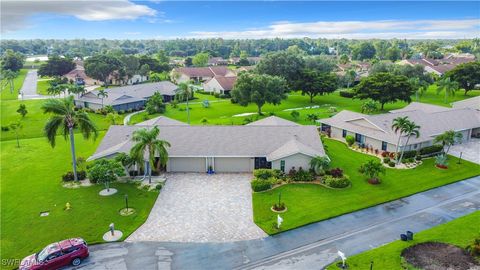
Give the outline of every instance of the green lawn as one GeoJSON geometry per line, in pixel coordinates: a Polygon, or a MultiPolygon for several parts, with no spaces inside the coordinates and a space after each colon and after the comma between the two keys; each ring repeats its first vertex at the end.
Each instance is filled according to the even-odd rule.
{"type": "MultiPolygon", "coordinates": [[[[22,86],[25,78],[28,71],[27,69],[21,69],[18,76],[14,79],[14,90],[12,94],[10,91],[10,86],[9,84],[0,90],[0,98],[2,101],[5,100],[14,100],[18,99],[18,96],[19,90],[22,86]]],[[[2,87],[5,85],[5,81],[3,79],[0,83],[2,87]]]]}
{"type": "MultiPolygon", "coordinates": [[[[1,166],[1,229],[1,243],[2,259],[11,258],[20,259],[27,255],[37,251],[49,243],[71,237],[83,237],[88,243],[95,243],[102,242],[102,236],[108,229],[108,225],[113,221],[119,230],[123,231],[125,238],[145,221],[158,194],[154,191],[149,192],[140,190],[132,184],[111,184],[120,191],[109,197],[102,197],[97,194],[104,187],[100,185],[75,189],[66,189],[61,186],[61,175],[71,169],[69,144],[59,137],[55,150],[51,148],[44,138],[21,139],[20,148],[16,148],[16,141],[4,141],[0,143],[2,150],[0,154],[1,166]],[[117,213],[124,205],[124,194],[129,195],[129,205],[137,210],[136,214],[126,217],[121,216],[117,213]],[[39,217],[40,211],[50,211],[50,215],[46,217],[39,217]],[[73,208],[69,211],[62,210],[68,201],[73,208]]],[[[76,135],[77,156],[87,157],[93,153],[101,138],[98,138],[96,142],[84,141],[80,135],[76,135]]]]}
{"type": "MultiPolygon", "coordinates": [[[[450,243],[463,248],[472,243],[473,239],[480,236],[479,224],[480,216],[480,210],[476,212],[421,232],[414,235],[414,240],[409,242],[397,241],[390,243],[386,245],[348,258],[347,261],[349,269],[369,269],[371,260],[374,262],[374,269],[403,270],[401,257],[400,255],[403,249],[415,244],[430,241],[450,243]]],[[[332,270],[340,269],[334,264],[326,268],[332,270]]]]}
{"type": "Polygon", "coordinates": [[[326,219],[372,206],[467,178],[480,174],[480,166],[463,160],[461,164],[456,164],[456,158],[450,157],[449,170],[442,170],[434,168],[434,159],[426,159],[421,166],[414,169],[402,170],[388,168],[385,176],[381,177],[383,181],[380,185],[374,186],[368,184],[365,177],[358,172],[359,166],[367,160],[376,158],[368,155],[352,151],[344,143],[326,138],[325,143],[332,161],[331,168],[340,167],[349,175],[353,186],[344,190],[336,190],[328,189],[318,185],[310,184],[289,184],[266,192],[253,194],[254,221],[265,231],[270,234],[278,232],[272,225],[277,216],[269,209],[278,197],[278,193],[282,192],[282,199],[288,208],[287,212],[283,214],[284,221],[282,225],[282,230],[287,230],[318,221],[326,219]]]}
{"type": "MultiPolygon", "coordinates": [[[[361,107],[364,101],[360,100],[340,97],[338,91],[328,95],[315,97],[312,104],[307,96],[303,96],[298,92],[294,92],[278,106],[267,104],[263,106],[262,110],[267,117],[271,112],[280,117],[294,121],[303,124],[314,124],[306,119],[306,115],[312,113],[316,114],[321,118],[325,118],[332,114],[328,109],[335,106],[338,111],[347,109],[352,111],[361,112],[361,107]],[[291,115],[291,111],[283,111],[286,109],[307,107],[308,106],[319,106],[319,108],[298,110],[301,116],[297,119],[293,119],[291,115]]],[[[237,104],[232,104],[229,99],[221,99],[208,95],[196,93],[196,98],[190,106],[191,120],[191,124],[201,124],[201,119],[206,118],[209,124],[222,124],[227,125],[244,123],[245,118],[257,119],[257,115],[238,117],[233,117],[233,115],[245,113],[256,113],[257,109],[254,104],[244,107],[237,104]],[[201,103],[205,99],[210,100],[210,107],[205,109],[201,103]]],[[[442,94],[436,95],[436,88],[433,84],[428,90],[418,101],[444,106],[451,106],[445,103],[442,94]]],[[[186,122],[187,121],[186,104],[180,104],[177,109],[167,105],[167,110],[164,115],[171,118],[186,122]]],[[[456,95],[449,100],[449,103],[455,101],[480,95],[480,91],[471,91],[466,97],[460,90],[456,95]]],[[[159,115],[148,115],[144,112],[133,116],[130,123],[134,124],[159,115]]],[[[398,102],[385,105],[385,111],[402,108],[408,104],[404,102],[398,102]]],[[[416,97],[412,97],[415,102],[416,97]]]]}
{"type": "MultiPolygon", "coordinates": [[[[41,137],[44,135],[43,128],[49,116],[43,113],[41,107],[45,100],[27,100],[25,101],[13,100],[3,101],[1,105],[1,126],[7,126],[11,122],[18,120],[22,121],[23,127],[20,138],[30,138],[41,137]],[[25,118],[22,119],[20,115],[16,111],[21,103],[27,106],[28,113],[25,118]]],[[[107,120],[105,116],[93,113],[88,113],[97,126],[99,130],[107,130],[111,123],[107,120]]],[[[10,140],[15,138],[15,134],[11,131],[1,131],[1,140],[10,140]]],[[[123,114],[118,123],[119,124],[123,123],[123,114]]]]}
{"type": "Polygon", "coordinates": [[[37,93],[43,95],[49,95],[47,89],[50,88],[50,83],[51,79],[47,78],[42,78],[37,81],[37,93]]]}

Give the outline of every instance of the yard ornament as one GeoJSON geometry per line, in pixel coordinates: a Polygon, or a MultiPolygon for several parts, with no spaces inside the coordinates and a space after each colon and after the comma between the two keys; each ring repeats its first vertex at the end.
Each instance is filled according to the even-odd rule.
{"type": "Polygon", "coordinates": [[[283,222],[283,218],[280,217],[280,215],[277,215],[277,228],[279,229],[282,222],[283,222]]]}
{"type": "Polygon", "coordinates": [[[342,259],[342,269],[346,268],[345,267],[345,262],[347,258],[346,257],[344,253],[339,250],[337,252],[338,256],[342,259]]]}

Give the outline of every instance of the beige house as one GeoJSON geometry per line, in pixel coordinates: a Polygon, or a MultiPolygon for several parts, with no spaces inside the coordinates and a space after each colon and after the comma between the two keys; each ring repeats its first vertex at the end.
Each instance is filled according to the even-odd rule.
{"type": "Polygon", "coordinates": [[[216,172],[249,172],[261,168],[273,168],[288,172],[292,167],[308,169],[311,158],[317,156],[324,156],[325,154],[316,126],[310,126],[298,125],[287,120],[279,121],[273,115],[270,119],[260,120],[260,123],[242,126],[190,126],[174,120],[163,117],[146,121],[133,126],[111,126],[96,151],[88,160],[112,157],[121,152],[128,153],[133,145],[131,138],[134,131],[140,128],[151,128],[158,125],[161,131],[159,137],[167,141],[172,145],[168,149],[169,159],[165,169],[168,172],[207,172],[210,168],[216,172]],[[197,141],[193,138],[202,138],[197,141]]]}
{"type": "Polygon", "coordinates": [[[205,92],[217,93],[222,94],[229,94],[233,87],[237,78],[236,76],[232,76],[228,77],[222,76],[217,75],[212,78],[204,83],[203,84],[203,88],[205,92]]]}
{"type": "Polygon", "coordinates": [[[381,151],[386,151],[391,152],[395,151],[398,138],[398,134],[393,131],[391,127],[394,119],[398,117],[404,117],[406,116],[420,127],[420,136],[417,138],[411,137],[408,145],[405,145],[407,135],[401,137],[400,144],[400,149],[411,150],[417,150],[432,145],[435,137],[440,134],[449,130],[453,130],[463,135],[462,141],[467,142],[473,137],[480,136],[480,111],[470,108],[455,109],[427,104],[422,103],[412,102],[411,104],[402,109],[383,114],[375,115],[368,115],[344,110],[332,117],[318,120],[321,125],[321,130],[336,139],[343,140],[349,135],[354,137],[357,143],[381,151]]]}
{"type": "Polygon", "coordinates": [[[191,81],[198,83],[204,82],[209,80],[216,76],[222,76],[226,77],[231,76],[235,76],[234,72],[225,66],[212,66],[210,67],[188,67],[174,68],[171,72],[170,76],[173,82],[178,83],[187,83],[191,81]]]}

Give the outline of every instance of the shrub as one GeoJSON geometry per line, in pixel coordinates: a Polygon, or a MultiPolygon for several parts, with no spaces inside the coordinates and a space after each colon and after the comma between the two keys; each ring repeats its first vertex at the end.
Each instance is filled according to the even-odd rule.
{"type": "Polygon", "coordinates": [[[348,135],[345,137],[346,143],[347,141],[348,146],[352,146],[354,144],[355,140],[355,139],[352,135],[348,135]]]}
{"type": "Polygon", "coordinates": [[[403,158],[407,159],[412,158],[413,158],[417,155],[417,151],[416,150],[413,150],[409,151],[405,151],[403,155],[403,158]]]}
{"type": "Polygon", "coordinates": [[[163,188],[163,184],[157,184],[155,187],[155,189],[159,191],[163,188]]]}
{"type": "Polygon", "coordinates": [[[475,256],[476,257],[480,256],[480,237],[476,238],[472,241],[472,244],[468,245],[466,249],[470,254],[471,256],[475,256]]]}
{"type": "Polygon", "coordinates": [[[387,164],[391,167],[395,167],[395,162],[391,161],[387,164]]]}
{"type": "Polygon", "coordinates": [[[388,157],[384,157],[383,160],[384,163],[388,164],[390,162],[390,158],[388,157]]]}
{"type": "MultiPolygon", "coordinates": [[[[73,181],[74,181],[74,175],[72,171],[68,171],[68,172],[63,175],[62,174],[62,179],[64,182],[73,181]]],[[[85,180],[87,175],[85,171],[77,171],[77,176],[78,180],[85,180]]]]}
{"type": "Polygon", "coordinates": [[[277,177],[277,173],[275,170],[269,169],[255,169],[253,173],[255,177],[256,178],[260,180],[266,180],[273,177],[277,177]]]}
{"type": "Polygon", "coordinates": [[[391,154],[387,151],[383,151],[381,154],[382,157],[389,157],[389,154],[391,154]]]}
{"type": "Polygon", "coordinates": [[[395,159],[397,155],[396,153],[392,152],[390,153],[389,154],[389,155],[391,159],[395,159]]]}
{"type": "Polygon", "coordinates": [[[422,157],[419,155],[418,154],[415,158],[415,160],[420,161],[422,160],[422,157]]]}
{"type": "Polygon", "coordinates": [[[279,202],[281,203],[276,203],[273,205],[273,209],[276,211],[281,211],[285,210],[285,203],[283,202],[279,202]]]}
{"type": "Polygon", "coordinates": [[[299,169],[291,178],[294,181],[313,181],[313,177],[314,178],[312,173],[303,169],[301,166],[299,169]]]}
{"type": "Polygon", "coordinates": [[[8,131],[11,129],[7,126],[1,126],[1,131],[8,131]]]}
{"type": "Polygon", "coordinates": [[[85,180],[87,176],[87,175],[86,171],[82,170],[81,171],[77,171],[77,174],[78,180],[85,180]]]}
{"type": "Polygon", "coordinates": [[[339,93],[341,97],[349,98],[353,98],[354,97],[354,93],[350,91],[342,90],[344,91],[340,91],[339,93]]]}
{"type": "Polygon", "coordinates": [[[339,178],[343,176],[343,170],[339,168],[335,168],[330,170],[330,174],[332,177],[339,178]]]}
{"type": "Polygon", "coordinates": [[[271,185],[270,181],[265,181],[257,179],[255,179],[251,181],[251,187],[254,192],[258,192],[267,190],[272,188],[272,183],[271,185]]]}
{"type": "Polygon", "coordinates": [[[232,104],[237,104],[238,102],[235,98],[231,98],[230,100],[232,104]]]}
{"type": "Polygon", "coordinates": [[[220,94],[218,97],[222,99],[230,98],[230,95],[228,94],[220,94]]]}
{"type": "Polygon", "coordinates": [[[441,145],[431,145],[433,146],[428,146],[423,148],[419,151],[421,155],[427,155],[440,152],[443,150],[443,146],[441,145]]]}
{"type": "Polygon", "coordinates": [[[339,178],[328,175],[326,176],[324,176],[323,181],[324,184],[330,187],[335,188],[344,188],[349,186],[350,184],[349,176],[345,175],[339,178]]]}

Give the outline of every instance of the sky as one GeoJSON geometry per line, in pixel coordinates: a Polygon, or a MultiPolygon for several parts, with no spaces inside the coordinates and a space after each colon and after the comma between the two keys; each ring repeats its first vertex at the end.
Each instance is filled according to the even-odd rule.
{"type": "Polygon", "coordinates": [[[426,2],[412,1],[403,2],[389,1],[366,2],[362,1],[339,1],[335,2],[317,1],[175,1],[84,0],[1,0],[1,39],[73,39],[77,38],[94,39],[102,38],[111,39],[164,39],[187,38],[214,38],[221,37],[226,39],[261,38],[336,38],[359,39],[379,38],[424,39],[459,39],[480,37],[480,1],[465,2],[455,1],[426,2]]]}

